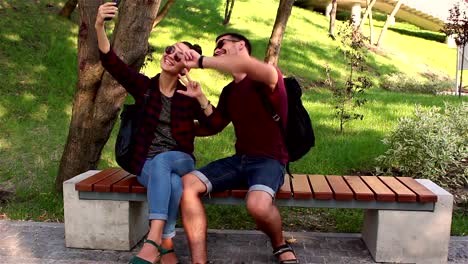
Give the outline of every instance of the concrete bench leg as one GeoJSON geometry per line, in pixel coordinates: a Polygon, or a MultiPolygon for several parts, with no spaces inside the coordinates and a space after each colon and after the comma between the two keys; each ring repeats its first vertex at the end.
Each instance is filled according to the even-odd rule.
{"type": "Polygon", "coordinates": [[[117,201],[105,200],[80,200],[78,193],[75,189],[76,183],[95,174],[100,171],[94,170],[79,175],[63,183],[64,208],[65,222],[65,239],[67,247],[80,248],[100,249],[123,250],[131,250],[144,236],[148,231],[148,211],[146,202],[117,201]]]}
{"type": "Polygon", "coordinates": [[[429,180],[417,180],[433,192],[438,196],[438,201],[436,202],[434,212],[403,211],[381,210],[367,210],[365,217],[362,235],[363,239],[376,262],[417,263],[447,263],[449,241],[450,236],[453,201],[452,195],[429,180]]]}

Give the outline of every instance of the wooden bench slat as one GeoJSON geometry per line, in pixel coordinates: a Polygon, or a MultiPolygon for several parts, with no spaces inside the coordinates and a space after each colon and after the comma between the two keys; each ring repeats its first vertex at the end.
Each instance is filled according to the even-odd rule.
{"type": "Polygon", "coordinates": [[[417,194],[417,201],[420,202],[437,202],[437,195],[436,195],[431,191],[411,177],[395,177],[407,187],[417,194]]]}
{"type": "Polygon", "coordinates": [[[333,197],[333,193],[327,181],[323,175],[309,175],[309,178],[313,193],[313,195],[314,199],[321,200],[331,200],[333,197]]]}
{"type": "MultiPolygon", "coordinates": [[[[139,183],[138,181],[133,181],[135,182],[132,182],[131,188],[131,192],[134,193],[146,193],[146,188],[139,183]]],[[[135,178],[136,180],[136,177],[135,178]]]]}
{"type": "Polygon", "coordinates": [[[397,201],[404,202],[415,202],[417,198],[416,194],[409,189],[399,181],[396,178],[388,176],[379,176],[379,179],[387,185],[394,192],[395,192],[397,199],[397,201]]]}
{"type": "Polygon", "coordinates": [[[383,182],[381,182],[379,178],[375,176],[360,176],[363,181],[368,185],[371,190],[375,193],[377,202],[378,201],[395,201],[395,193],[388,188],[383,182]]]}
{"type": "Polygon", "coordinates": [[[106,178],[99,181],[95,183],[94,184],[93,190],[97,192],[111,192],[112,188],[112,185],[118,182],[131,174],[124,170],[120,170],[106,178]]]}
{"type": "Polygon", "coordinates": [[[118,192],[129,193],[133,190],[131,190],[132,185],[139,184],[137,180],[135,175],[130,175],[116,183],[112,186],[112,191],[114,192],[118,192]]]}
{"type": "Polygon", "coordinates": [[[242,189],[238,190],[231,190],[231,196],[237,198],[245,198],[246,195],[248,191],[247,189],[242,189]]]}
{"type": "Polygon", "coordinates": [[[375,200],[375,196],[374,194],[362,180],[359,176],[343,176],[343,177],[349,185],[352,190],[354,193],[355,199],[359,201],[371,201],[375,200]]]}
{"type": "Polygon", "coordinates": [[[75,184],[75,190],[80,191],[93,191],[93,184],[102,180],[116,173],[122,169],[106,169],[97,173],[90,177],[75,184]]]}
{"type": "Polygon", "coordinates": [[[276,198],[279,199],[288,199],[292,198],[292,193],[290,177],[288,174],[285,174],[284,178],[284,182],[282,186],[279,189],[276,194],[276,198]]]}
{"type": "Polygon", "coordinates": [[[354,196],[352,191],[341,176],[326,176],[326,178],[330,186],[333,191],[335,199],[338,200],[352,200],[354,196]]]}
{"type": "Polygon", "coordinates": [[[296,199],[309,199],[313,198],[312,192],[309,183],[307,175],[294,175],[294,177],[292,180],[293,197],[296,199]]]}
{"type": "Polygon", "coordinates": [[[229,197],[231,195],[230,192],[231,191],[224,191],[220,192],[213,192],[208,195],[211,197],[229,197]]]}

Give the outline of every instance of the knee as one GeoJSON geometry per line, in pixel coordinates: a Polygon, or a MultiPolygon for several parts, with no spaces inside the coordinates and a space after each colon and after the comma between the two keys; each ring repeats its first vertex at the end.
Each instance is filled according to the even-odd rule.
{"type": "Polygon", "coordinates": [[[269,202],[262,199],[248,198],[246,202],[246,206],[248,211],[253,218],[263,218],[267,216],[271,211],[271,209],[272,203],[271,198],[269,202]]]}
{"type": "Polygon", "coordinates": [[[206,192],[206,187],[205,185],[198,177],[190,173],[183,176],[182,179],[183,192],[183,196],[190,196],[190,197],[199,195],[206,192]]]}

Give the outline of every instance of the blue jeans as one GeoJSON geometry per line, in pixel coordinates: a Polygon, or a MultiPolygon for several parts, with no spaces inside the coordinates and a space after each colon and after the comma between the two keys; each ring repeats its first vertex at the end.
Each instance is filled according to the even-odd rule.
{"type": "Polygon", "coordinates": [[[147,196],[149,211],[149,220],[166,220],[165,226],[163,232],[163,238],[169,238],[175,236],[175,227],[178,215],[179,205],[183,190],[181,177],[194,169],[194,160],[189,154],[178,151],[166,151],[155,156],[151,159],[147,159],[144,165],[141,173],[137,178],[140,183],[147,188],[147,196]]]}

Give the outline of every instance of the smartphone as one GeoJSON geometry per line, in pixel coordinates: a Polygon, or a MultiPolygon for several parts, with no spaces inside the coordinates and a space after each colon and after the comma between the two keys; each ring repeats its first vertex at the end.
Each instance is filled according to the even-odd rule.
{"type": "MultiPolygon", "coordinates": [[[[116,7],[118,7],[120,0],[113,0],[113,2],[114,2],[116,7]]],[[[112,19],[113,18],[107,18],[107,17],[103,20],[108,21],[112,19]]]]}

